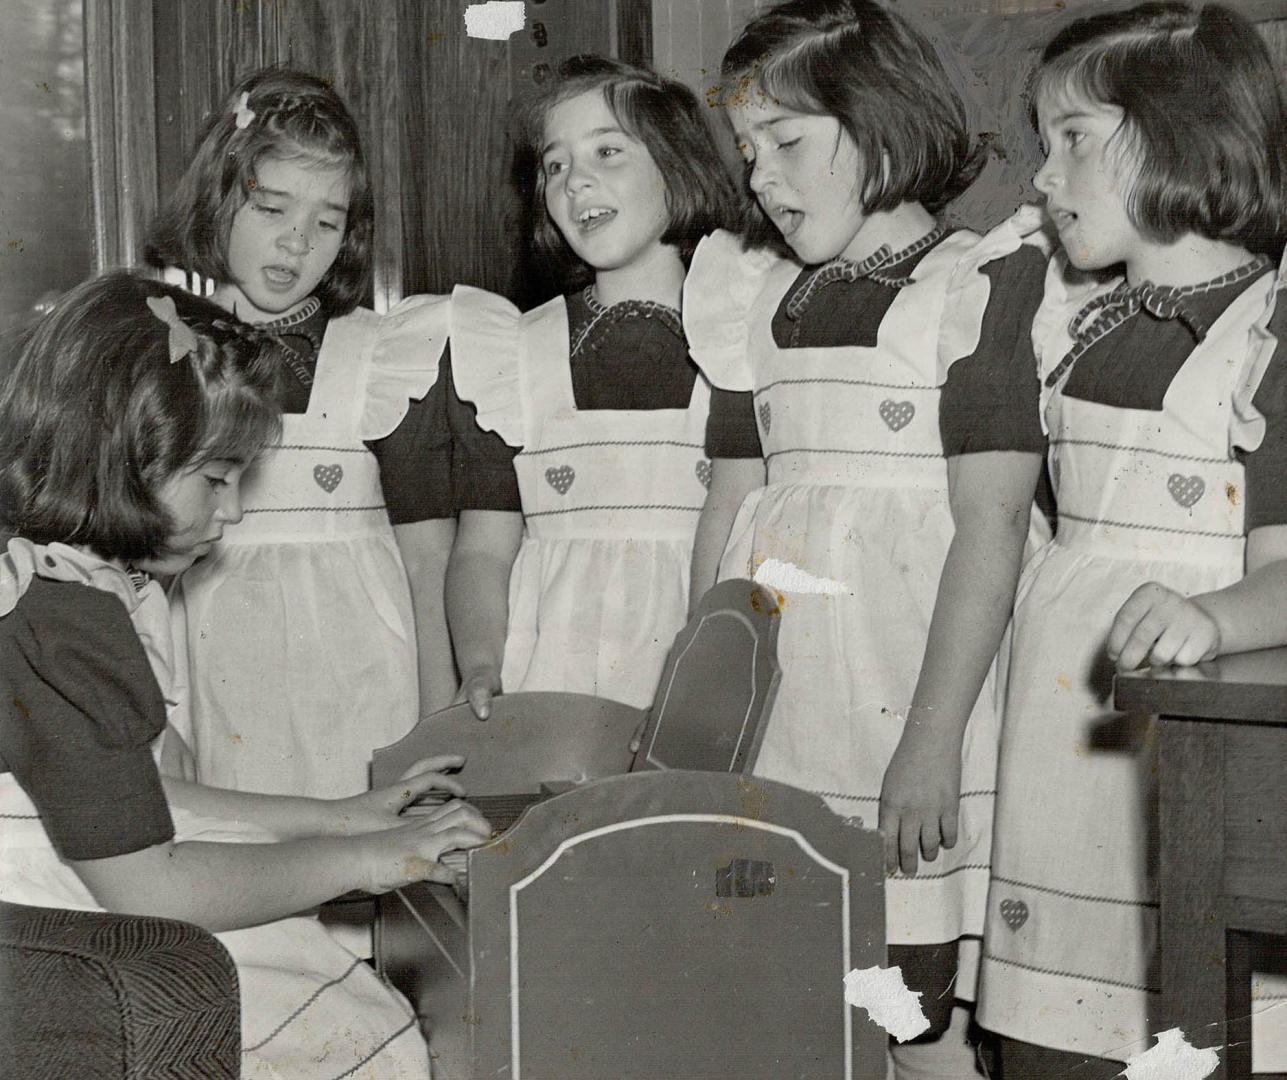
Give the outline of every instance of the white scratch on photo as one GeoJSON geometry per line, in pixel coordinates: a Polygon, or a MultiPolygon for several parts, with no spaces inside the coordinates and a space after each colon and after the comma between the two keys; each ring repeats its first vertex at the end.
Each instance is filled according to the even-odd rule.
{"type": "Polygon", "coordinates": [[[1125,1075],[1126,1080],[1203,1080],[1216,1070],[1219,1064],[1217,1050],[1210,1048],[1195,1049],[1187,1040],[1182,1030],[1177,1027],[1157,1034],[1157,1044],[1147,1050],[1128,1059],[1125,1075]]]}
{"type": "Polygon", "coordinates": [[[775,558],[767,558],[756,569],[753,579],[756,583],[783,593],[808,593],[833,595],[851,591],[845,583],[831,579],[815,576],[795,565],[775,558]]]}
{"type": "Polygon", "coordinates": [[[488,0],[484,4],[470,4],[464,14],[467,36],[491,40],[505,40],[514,33],[522,30],[525,23],[525,6],[522,0],[488,0]]]}
{"type": "Polygon", "coordinates": [[[909,990],[905,985],[900,967],[894,966],[888,968],[876,967],[852,970],[844,977],[845,999],[848,1004],[866,1010],[870,1019],[900,1043],[919,1036],[929,1029],[930,1025],[920,1006],[921,993],[909,990]]]}

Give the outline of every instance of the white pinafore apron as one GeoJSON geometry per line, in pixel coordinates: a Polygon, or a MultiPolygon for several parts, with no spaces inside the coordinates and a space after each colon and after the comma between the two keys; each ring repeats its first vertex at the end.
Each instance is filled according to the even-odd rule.
{"type": "MultiPolygon", "coordinates": [[[[954,532],[938,418],[940,393],[939,342],[949,279],[979,237],[962,231],[943,240],[921,260],[882,320],[875,347],[779,348],[770,329],[775,310],[799,271],[793,264],[774,267],[751,311],[750,337],[759,432],[768,470],[768,486],[749,494],[736,519],[720,570],[721,577],[747,575],[770,557],[790,564],[808,575],[838,584],[839,592],[786,592],[778,644],[782,680],[755,772],[822,794],[833,810],[875,829],[884,771],[898,743],[921,665],[944,561],[954,532]]],[[[998,729],[990,675],[964,733],[959,841],[913,877],[896,876],[886,881],[887,941],[897,945],[945,942],[981,932],[989,856],[998,729]]],[[[973,970],[963,948],[959,996],[972,996],[973,970]]]]}
{"type": "MultiPolygon", "coordinates": [[[[337,1080],[341,1078],[429,1080],[428,1054],[410,1004],[379,981],[369,966],[335,943],[315,919],[290,918],[247,929],[216,934],[237,966],[240,1001],[243,1080],[337,1080]]],[[[0,557],[0,617],[13,608],[35,574],[84,584],[118,595],[130,615],[166,701],[168,720],[182,729],[187,705],[176,669],[169,610],[159,584],[150,582],[137,592],[126,573],[84,551],[57,544],[42,548],[16,539],[0,557]]],[[[103,911],[71,867],[58,857],[35,807],[10,772],[0,773],[0,900],[28,905],[91,911],[103,911]]],[[[172,808],[177,841],[269,843],[275,838],[253,824],[215,821],[172,808]]],[[[162,740],[159,736],[152,751],[159,760],[162,740]]]]}
{"type": "Polygon", "coordinates": [[[385,508],[377,461],[359,436],[379,316],[362,309],[329,323],[318,359],[307,413],[284,416],[281,445],[264,453],[242,480],[245,519],[227,529],[217,551],[183,576],[176,614],[186,620],[193,703],[192,747],[201,781],[210,785],[257,792],[339,798],[366,790],[372,751],[402,738],[418,720],[418,678],[413,617],[405,571],[385,508]]]}
{"type": "Polygon", "coordinates": [[[509,581],[510,614],[502,677],[505,692],[551,690],[595,694],[642,708],[651,705],[670,644],[685,622],[693,538],[711,476],[703,447],[710,394],[708,382],[698,376],[687,409],[637,410],[579,410],[575,407],[569,362],[569,330],[565,302],[560,297],[521,317],[518,339],[525,448],[514,458],[527,531],[509,581]]]}
{"type": "MultiPolygon", "coordinates": [[[[1050,437],[1050,468],[1058,505],[1057,537],[1028,564],[1019,586],[1009,661],[996,833],[980,989],[979,1021],[987,1028],[1020,1040],[1070,1052],[1121,1060],[1147,1049],[1150,997],[1156,990],[1155,748],[1152,717],[1117,714],[1111,708],[1112,667],[1105,654],[1106,637],[1118,610],[1137,587],[1152,580],[1188,596],[1218,589],[1237,581],[1244,573],[1244,472],[1233,447],[1255,449],[1265,424],[1250,404],[1273,343],[1258,367],[1247,358],[1260,339],[1253,326],[1266,315],[1275,276],[1267,272],[1234,301],[1188,358],[1165,394],[1162,411],[1110,407],[1062,394],[1068,368],[1057,372],[1053,388],[1044,382],[1074,347],[1068,321],[1078,308],[1046,304],[1034,330],[1043,380],[1043,414],[1050,437]]],[[[1101,316],[1079,338],[1091,342],[1118,322],[1101,316]]]]}

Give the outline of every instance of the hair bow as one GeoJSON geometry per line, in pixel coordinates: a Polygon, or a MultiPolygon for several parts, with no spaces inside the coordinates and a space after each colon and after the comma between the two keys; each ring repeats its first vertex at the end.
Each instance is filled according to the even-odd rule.
{"type": "Polygon", "coordinates": [[[155,316],[169,327],[168,339],[169,361],[172,364],[198,350],[198,340],[194,331],[179,317],[173,297],[167,296],[149,296],[146,301],[148,306],[155,316]]]}
{"type": "Polygon", "coordinates": [[[249,96],[249,92],[242,92],[235,111],[235,125],[237,129],[246,129],[255,118],[256,113],[250,109],[248,104],[249,96]]]}

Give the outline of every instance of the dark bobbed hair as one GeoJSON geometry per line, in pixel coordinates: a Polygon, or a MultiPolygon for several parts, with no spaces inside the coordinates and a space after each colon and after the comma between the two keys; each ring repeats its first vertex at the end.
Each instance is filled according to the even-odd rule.
{"type": "Polygon", "coordinates": [[[75,288],[17,338],[17,348],[0,389],[0,534],[22,536],[34,542],[85,545],[104,557],[132,561],[163,555],[176,525],[157,498],[162,484],[182,471],[216,459],[248,461],[280,431],[276,348],[267,337],[236,322],[213,303],[138,274],[116,271],[75,288]],[[196,333],[197,350],[171,364],[168,325],[147,306],[148,297],[172,297],[179,317],[196,333]]]}
{"type": "Polygon", "coordinates": [[[1197,12],[1182,2],[1157,2],[1077,20],[1054,37],[1046,47],[1034,75],[1030,107],[1035,127],[1037,102],[1051,93],[1068,93],[1124,110],[1116,150],[1131,170],[1132,181],[1126,204],[1129,219],[1143,235],[1167,244],[1190,232],[1278,256],[1287,228],[1287,130],[1282,90],[1268,49],[1250,22],[1225,7],[1210,3],[1197,12]]]}
{"type": "Polygon", "coordinates": [[[542,253],[564,253],[570,250],[545,209],[545,178],[541,163],[545,123],[552,108],[583,93],[600,92],[618,125],[645,146],[664,179],[669,225],[660,242],[677,248],[686,267],[700,238],[718,228],[736,229],[740,220],[739,201],[733,182],[715,149],[713,135],[695,95],[684,84],[660,76],[648,69],[606,57],[584,54],[567,59],[518,117],[521,166],[530,173],[535,247],[542,253]]]}
{"type": "MultiPolygon", "coordinates": [[[[835,117],[855,143],[864,172],[861,200],[864,214],[891,210],[904,202],[917,202],[936,213],[973,183],[986,159],[985,148],[971,144],[964,106],[931,43],[905,19],[870,0],[788,0],[750,21],[724,54],[719,102],[727,107],[749,102],[759,93],[775,104],[804,113],[835,117]],[[887,176],[881,166],[882,151],[890,156],[887,176]]],[[[748,238],[754,243],[773,242],[777,231],[761,213],[748,238]]]]}
{"type": "Polygon", "coordinates": [[[356,124],[341,97],[319,77],[289,69],[269,66],[239,81],[203,125],[191,162],[152,225],[145,244],[145,259],[159,267],[174,265],[221,282],[228,280],[227,252],[233,217],[247,201],[260,160],[270,157],[348,169],[351,191],[344,238],[336,259],[315,290],[328,314],[345,315],[365,299],[371,287],[374,210],[370,179],[356,124]],[[254,116],[244,128],[236,127],[242,95],[254,116]]]}

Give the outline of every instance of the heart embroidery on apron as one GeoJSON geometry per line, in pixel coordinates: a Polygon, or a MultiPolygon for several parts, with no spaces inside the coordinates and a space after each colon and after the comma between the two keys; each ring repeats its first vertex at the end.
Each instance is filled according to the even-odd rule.
{"type": "Polygon", "coordinates": [[[769,432],[771,428],[771,410],[770,403],[766,401],[759,406],[759,416],[765,433],[769,432]]]}
{"type": "Polygon", "coordinates": [[[572,485],[575,479],[575,470],[569,465],[564,465],[557,468],[548,468],[545,473],[546,481],[561,495],[565,495],[572,485]]]}
{"type": "Polygon", "coordinates": [[[1183,508],[1190,508],[1203,496],[1205,489],[1205,482],[1198,476],[1186,476],[1176,473],[1169,476],[1167,483],[1167,488],[1173,499],[1183,508]]]}
{"type": "Polygon", "coordinates": [[[1017,931],[1027,922],[1029,911],[1025,901],[1007,899],[1000,902],[1000,913],[1003,920],[1012,932],[1017,931]]]}
{"type": "Polygon", "coordinates": [[[314,466],[313,477],[316,483],[328,494],[333,493],[340,483],[343,476],[343,470],[340,464],[314,466]]]}
{"type": "Polygon", "coordinates": [[[878,411],[881,418],[892,431],[897,432],[910,423],[915,413],[915,405],[909,401],[896,402],[890,399],[885,399],[880,403],[878,411]]]}
{"type": "Polygon", "coordinates": [[[696,476],[699,481],[706,489],[710,488],[712,477],[712,463],[708,460],[703,459],[697,462],[695,468],[696,476]]]}

